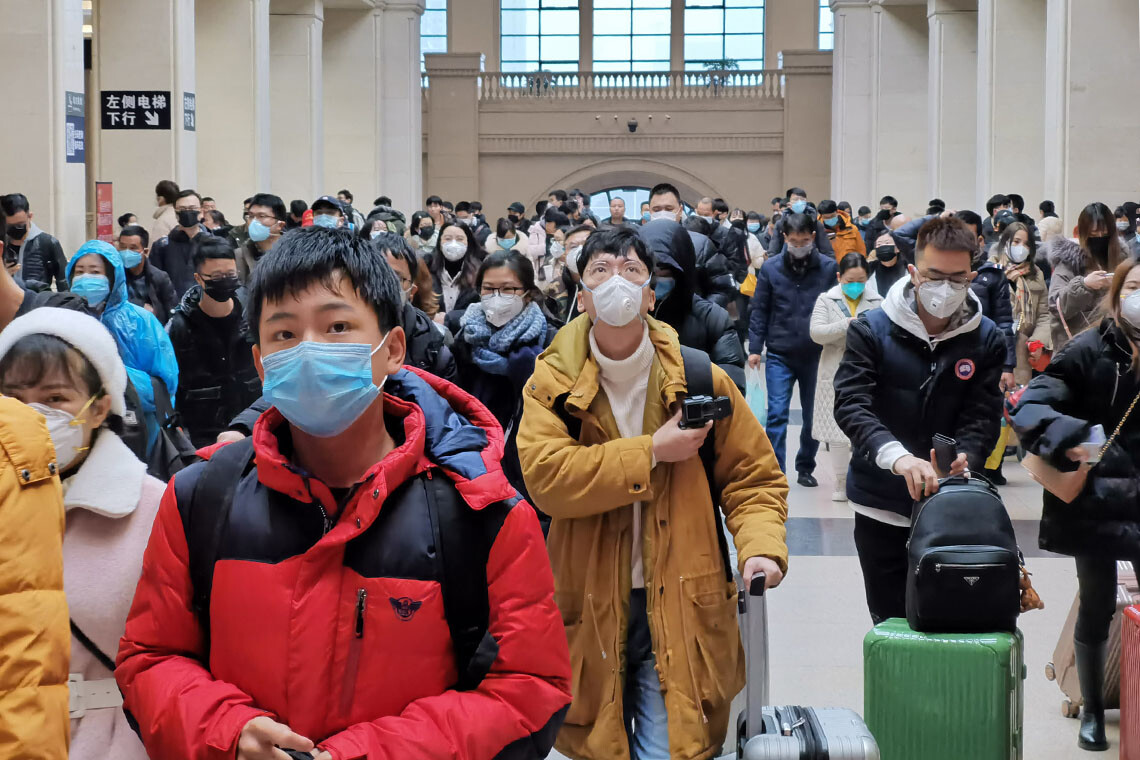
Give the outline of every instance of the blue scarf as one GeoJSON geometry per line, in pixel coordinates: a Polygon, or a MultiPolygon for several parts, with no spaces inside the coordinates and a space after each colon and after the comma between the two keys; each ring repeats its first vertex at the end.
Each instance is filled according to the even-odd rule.
{"type": "Polygon", "coordinates": [[[468,306],[463,318],[462,338],[470,345],[472,361],[486,372],[504,376],[508,374],[508,357],[515,349],[540,342],[547,329],[547,321],[537,302],[531,302],[526,308],[501,328],[495,328],[487,322],[481,303],[474,303],[468,306]]]}

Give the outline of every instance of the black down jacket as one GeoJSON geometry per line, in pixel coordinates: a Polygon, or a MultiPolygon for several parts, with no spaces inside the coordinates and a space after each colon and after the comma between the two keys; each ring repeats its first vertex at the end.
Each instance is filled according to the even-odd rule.
{"type": "Polygon", "coordinates": [[[744,389],[744,368],[746,357],[732,318],[725,309],[695,293],[696,269],[696,257],[690,233],[671,220],[656,220],[639,227],[638,234],[653,253],[658,265],[673,271],[676,284],[672,294],[655,305],[654,316],[677,330],[681,344],[708,353],[712,361],[720,366],[740,388],[744,389]]]}
{"type": "MultiPolygon", "coordinates": [[[[1044,373],[1033,379],[1024,392],[1012,420],[1023,446],[1064,472],[1076,469],[1064,452],[1088,440],[1091,427],[1099,423],[1110,437],[1140,390],[1140,382],[1132,370],[1130,342],[1110,318],[1074,338],[1052,360],[1044,373]]],[[[1140,409],[1136,409],[1125,423],[1118,438],[1089,473],[1083,493],[1069,505],[1045,491],[1039,543],[1043,549],[1073,556],[1090,555],[1132,560],[1140,553],[1140,409]]]]}

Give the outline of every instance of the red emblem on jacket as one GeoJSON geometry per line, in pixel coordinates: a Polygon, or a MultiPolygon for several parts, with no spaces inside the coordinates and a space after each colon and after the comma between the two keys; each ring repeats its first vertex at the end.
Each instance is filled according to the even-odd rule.
{"type": "Polygon", "coordinates": [[[974,376],[976,369],[975,363],[969,359],[960,359],[955,366],[955,373],[958,378],[965,381],[970,379],[974,376]]]}

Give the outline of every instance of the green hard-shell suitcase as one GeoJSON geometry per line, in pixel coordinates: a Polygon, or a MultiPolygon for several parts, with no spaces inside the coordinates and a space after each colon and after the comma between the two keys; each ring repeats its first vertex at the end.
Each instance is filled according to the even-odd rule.
{"type": "Polygon", "coordinates": [[[905,619],[890,619],[872,629],[864,639],[865,680],[864,685],[864,711],[866,723],[879,745],[882,760],[1021,760],[1023,747],[1022,728],[1025,672],[1022,633],[936,634],[913,632],[905,619]]]}

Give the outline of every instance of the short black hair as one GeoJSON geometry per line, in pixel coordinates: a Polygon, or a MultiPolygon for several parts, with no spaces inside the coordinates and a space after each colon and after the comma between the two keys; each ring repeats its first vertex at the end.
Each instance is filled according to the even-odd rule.
{"type": "Polygon", "coordinates": [[[205,196],[201,199],[203,203],[208,202],[216,202],[216,201],[213,197],[207,196],[205,196]]]}
{"type": "Polygon", "coordinates": [[[981,216],[972,210],[965,209],[956,212],[953,216],[971,227],[975,230],[975,236],[982,235],[983,222],[981,216]]]}
{"type": "Polygon", "coordinates": [[[1054,202],[1050,200],[1043,200],[1039,205],[1039,210],[1046,216],[1054,216],[1056,215],[1054,202]]]}
{"type": "Polygon", "coordinates": [[[400,283],[384,256],[376,256],[376,250],[369,242],[362,240],[346,230],[314,226],[295,230],[282,237],[276,245],[260,259],[252,277],[248,307],[249,328],[255,341],[259,342],[259,319],[265,304],[302,292],[317,282],[332,291],[338,275],[346,279],[359,297],[374,309],[380,330],[385,333],[399,325],[402,303],[400,283]]]}
{"type": "Polygon", "coordinates": [[[715,198],[712,202],[712,210],[716,213],[728,213],[730,209],[726,201],[722,198],[715,198]]]}
{"type": "Polygon", "coordinates": [[[750,220],[759,221],[763,227],[766,222],[766,217],[762,214],[756,211],[748,211],[745,219],[750,220]]]}
{"type": "Polygon", "coordinates": [[[792,187],[787,190],[786,199],[790,199],[794,195],[801,196],[807,199],[807,192],[803,188],[797,187],[792,187]]]}
{"type": "Polygon", "coordinates": [[[554,196],[557,201],[561,202],[565,202],[568,198],[566,191],[561,189],[556,189],[549,192],[548,196],[554,196]]]}
{"type": "Polygon", "coordinates": [[[566,200],[559,208],[560,211],[568,216],[572,216],[576,212],[580,210],[578,202],[574,200],[566,200]]]}
{"type": "Polygon", "coordinates": [[[455,206],[454,211],[457,213],[462,212],[466,213],[470,213],[471,209],[470,203],[466,201],[459,201],[455,206]]]}
{"type": "Polygon", "coordinates": [[[694,213],[685,218],[683,223],[684,229],[696,232],[707,237],[711,236],[712,226],[705,218],[698,216],[694,213]]]}
{"type": "Polygon", "coordinates": [[[783,224],[783,230],[784,234],[809,232],[813,234],[816,232],[816,221],[806,214],[799,214],[793,213],[785,218],[783,224]]]}
{"type": "Polygon", "coordinates": [[[641,202],[640,207],[645,207],[650,205],[648,200],[646,201],[641,202]]]}
{"type": "Polygon", "coordinates": [[[1024,210],[1024,199],[1020,194],[1010,193],[1008,196],[1012,207],[1016,209],[1019,213],[1024,210]]]}
{"type": "Polygon", "coordinates": [[[867,206],[864,205],[859,207],[857,214],[860,217],[871,213],[871,209],[867,206]]]}
{"type": "Polygon", "coordinates": [[[195,271],[199,270],[207,260],[222,259],[236,260],[236,256],[232,245],[226,240],[220,237],[212,235],[203,235],[194,248],[192,259],[192,264],[195,271]]]}
{"type": "Polygon", "coordinates": [[[128,222],[132,216],[136,216],[131,212],[126,212],[118,217],[117,222],[120,228],[124,228],[128,226],[128,222]]]}
{"type": "Polygon", "coordinates": [[[471,212],[477,214],[483,211],[483,204],[479,201],[471,201],[469,205],[471,212]]]}
{"type": "Polygon", "coordinates": [[[852,252],[845,255],[840,261],[838,267],[838,273],[841,275],[850,270],[856,268],[860,268],[869,273],[869,265],[865,258],[860,254],[856,252],[852,252]]]}
{"type": "Polygon", "coordinates": [[[26,195],[19,193],[14,193],[0,196],[0,208],[2,208],[6,216],[11,216],[22,211],[25,212],[30,212],[30,206],[26,195]]]}
{"type": "Polygon", "coordinates": [[[221,226],[227,226],[228,222],[225,217],[223,212],[217,209],[213,209],[205,212],[213,222],[221,226]]]}
{"type": "Polygon", "coordinates": [[[289,207],[289,213],[296,217],[301,217],[309,208],[307,203],[301,199],[295,199],[290,202],[289,207]]]}
{"type": "Polygon", "coordinates": [[[771,205],[778,205],[783,204],[786,198],[777,196],[772,198],[770,202],[771,205]]]}
{"type": "Polygon", "coordinates": [[[928,203],[928,207],[937,207],[942,208],[944,211],[946,207],[945,201],[940,198],[932,198],[928,203]]]}
{"type": "Polygon", "coordinates": [[[536,218],[542,218],[550,205],[548,200],[539,200],[535,205],[536,214],[536,218]]]}
{"type": "Polygon", "coordinates": [[[987,214],[992,216],[994,211],[997,207],[1009,204],[1010,200],[1008,196],[1000,194],[996,194],[987,201],[986,206],[987,214]]]}
{"type": "Polygon", "coordinates": [[[435,195],[430,195],[425,201],[425,207],[428,207],[432,205],[443,205],[443,201],[439,196],[435,195]]]}
{"type": "Polygon", "coordinates": [[[851,204],[846,201],[841,201],[837,203],[837,209],[844,211],[850,214],[852,210],[851,204]]]}
{"type": "Polygon", "coordinates": [[[544,222],[548,223],[553,222],[556,227],[567,227],[570,223],[570,219],[568,215],[557,209],[548,207],[544,214],[544,222]]]}
{"type": "Polygon", "coordinates": [[[338,191],[337,195],[344,195],[348,200],[351,204],[353,202],[354,198],[353,194],[347,189],[343,189],[338,191]]]}
{"type": "Polygon", "coordinates": [[[261,206],[270,208],[277,220],[281,221],[285,221],[287,213],[285,205],[282,199],[278,196],[267,193],[257,193],[249,199],[249,206],[261,206]]]}
{"type": "Polygon", "coordinates": [[[879,205],[887,204],[893,208],[897,208],[898,202],[894,197],[889,195],[885,195],[879,200],[879,205]]]}
{"type": "Polygon", "coordinates": [[[441,204],[443,208],[453,212],[454,210],[454,205],[449,201],[443,201],[441,204]]]}
{"type": "Polygon", "coordinates": [[[180,189],[177,183],[172,180],[162,180],[157,183],[155,187],[155,195],[163,198],[166,203],[172,205],[179,195],[180,189]]]}
{"type": "Polygon", "coordinates": [[[649,196],[650,201],[654,197],[667,194],[673,194],[677,200],[679,205],[682,202],[680,192],[674,185],[667,182],[662,182],[654,186],[651,190],[649,196]]]}
{"type": "Polygon", "coordinates": [[[386,196],[382,195],[374,200],[374,206],[382,206],[391,207],[392,203],[391,197],[386,196]]]}
{"type": "Polygon", "coordinates": [[[253,197],[254,196],[250,196],[243,200],[243,207],[247,208],[252,205],[253,197]]]}
{"type": "Polygon", "coordinates": [[[619,226],[603,228],[591,234],[584,245],[578,259],[578,271],[584,274],[591,259],[597,255],[608,254],[626,257],[631,249],[652,274],[656,267],[655,258],[636,231],[627,227],[619,226]]]}
{"type": "Polygon", "coordinates": [[[419,256],[412,249],[404,237],[395,233],[385,231],[380,233],[374,238],[369,238],[369,242],[375,250],[386,255],[390,254],[397,258],[404,260],[408,267],[411,280],[415,281],[420,263],[419,256]]]}
{"type": "Polygon", "coordinates": [[[149,247],[149,234],[145,228],[139,225],[129,225],[122,228],[119,234],[119,239],[126,237],[139,237],[144,248],[149,247]]]}
{"type": "Polygon", "coordinates": [[[202,196],[192,189],[187,189],[179,192],[176,198],[176,201],[184,198],[191,197],[195,197],[201,205],[202,200],[202,196]]]}
{"type": "Polygon", "coordinates": [[[838,212],[838,206],[834,200],[827,199],[820,202],[817,209],[820,214],[828,214],[838,212]]]}

